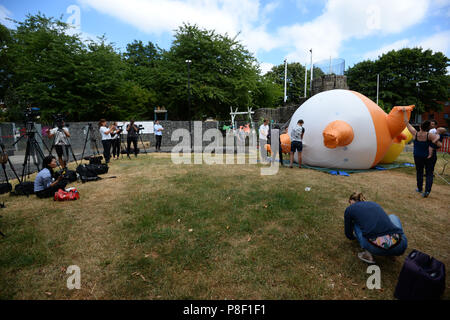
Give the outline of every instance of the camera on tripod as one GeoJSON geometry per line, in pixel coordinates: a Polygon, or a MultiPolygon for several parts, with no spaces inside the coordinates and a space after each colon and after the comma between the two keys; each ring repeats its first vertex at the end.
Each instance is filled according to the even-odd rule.
{"type": "Polygon", "coordinates": [[[140,124],[138,126],[138,130],[139,132],[143,130],[144,130],[144,126],[140,124]]]}
{"type": "Polygon", "coordinates": [[[40,108],[34,107],[30,107],[25,110],[24,115],[27,122],[33,122],[38,119],[40,118],[40,108]]]}
{"type": "Polygon", "coordinates": [[[65,120],[63,115],[61,114],[55,114],[57,115],[52,115],[53,118],[56,126],[60,130],[62,130],[63,129],[65,120]]]}

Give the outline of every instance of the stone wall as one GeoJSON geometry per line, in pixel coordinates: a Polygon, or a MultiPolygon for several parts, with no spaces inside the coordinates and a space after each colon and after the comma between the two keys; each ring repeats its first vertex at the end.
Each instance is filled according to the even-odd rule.
{"type": "Polygon", "coordinates": [[[336,89],[344,89],[348,90],[349,89],[347,83],[347,78],[346,76],[334,75],[324,75],[323,77],[317,78],[313,80],[312,90],[314,95],[321,92],[336,89]]]}

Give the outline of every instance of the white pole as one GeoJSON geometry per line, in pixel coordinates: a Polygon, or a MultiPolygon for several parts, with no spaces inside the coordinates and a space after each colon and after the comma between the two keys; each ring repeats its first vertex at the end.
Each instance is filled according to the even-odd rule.
{"type": "Polygon", "coordinates": [[[379,74],[377,74],[377,96],[376,103],[378,106],[379,90],[379,74]]]}
{"type": "Polygon", "coordinates": [[[287,98],[286,94],[287,80],[287,59],[284,60],[285,66],[285,74],[284,89],[284,103],[286,103],[287,98]]]}
{"type": "Polygon", "coordinates": [[[310,96],[314,95],[312,93],[313,74],[313,70],[312,57],[312,49],[310,49],[311,55],[311,60],[310,64],[311,68],[310,73],[310,96]]]}
{"type": "Polygon", "coordinates": [[[305,62],[305,74],[304,89],[304,98],[306,98],[307,82],[307,62],[305,62]]]}

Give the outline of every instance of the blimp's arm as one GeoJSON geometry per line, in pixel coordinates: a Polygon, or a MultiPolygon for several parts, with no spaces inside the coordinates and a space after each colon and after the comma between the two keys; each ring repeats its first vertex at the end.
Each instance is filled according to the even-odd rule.
{"type": "Polygon", "coordinates": [[[407,113],[406,108],[403,108],[404,120],[405,123],[407,128],[414,137],[417,132],[416,130],[409,122],[409,121],[407,113]]]}

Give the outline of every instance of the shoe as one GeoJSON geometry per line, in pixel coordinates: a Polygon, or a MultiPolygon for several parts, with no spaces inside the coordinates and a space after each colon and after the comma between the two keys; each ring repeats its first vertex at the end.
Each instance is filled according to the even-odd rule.
{"type": "Polygon", "coordinates": [[[365,251],[358,253],[358,258],[363,261],[369,264],[374,264],[375,262],[375,261],[370,253],[366,251],[365,251]]]}
{"type": "Polygon", "coordinates": [[[419,193],[422,193],[422,190],[419,190],[417,187],[415,191],[419,193]]]}
{"type": "Polygon", "coordinates": [[[424,192],[422,195],[423,198],[427,198],[429,196],[430,192],[424,192]]]}
{"type": "Polygon", "coordinates": [[[293,166],[291,165],[288,167],[293,168],[293,166]]]}

